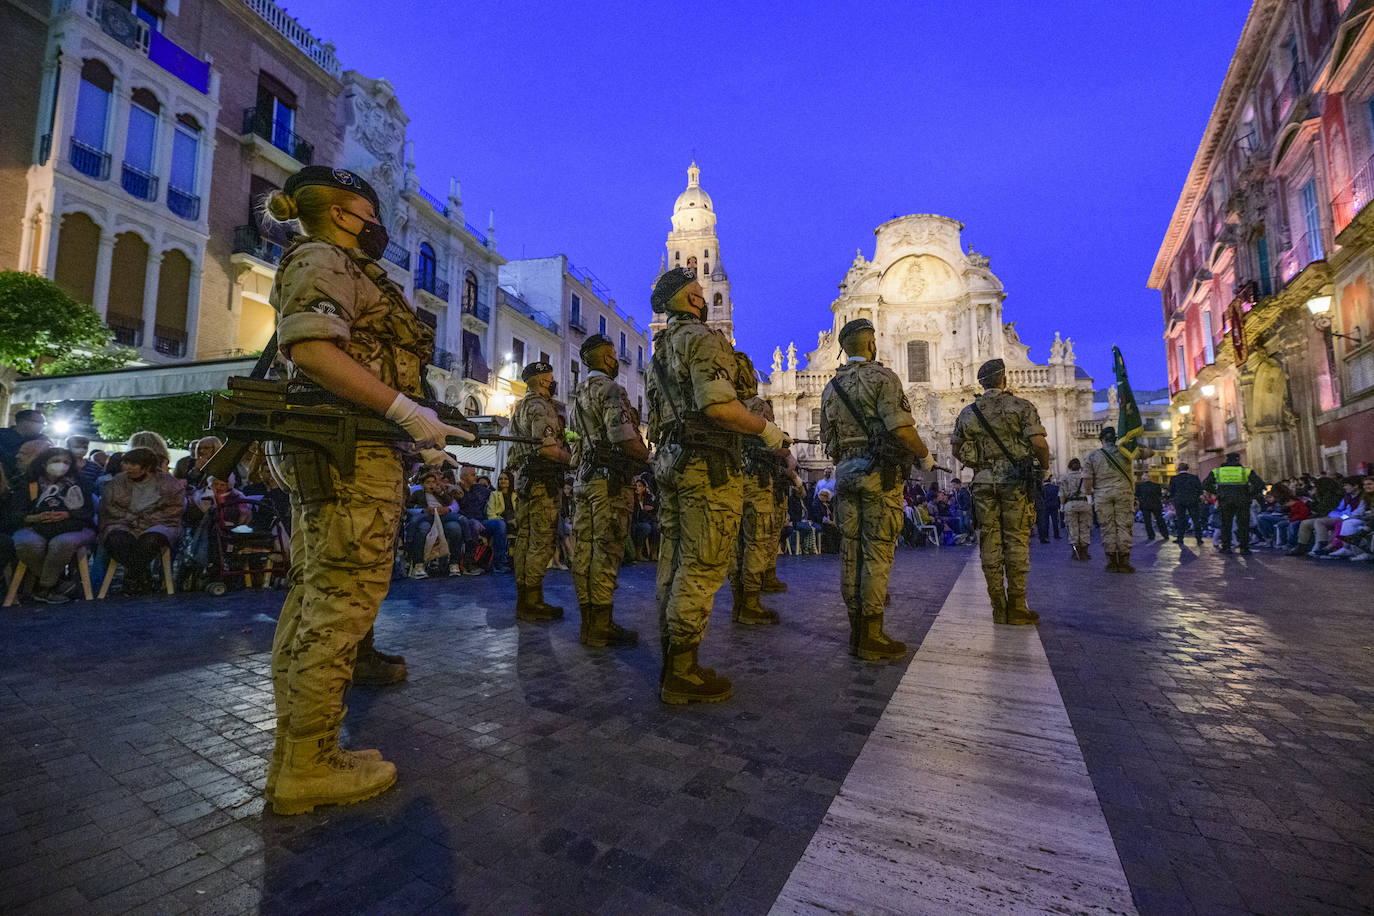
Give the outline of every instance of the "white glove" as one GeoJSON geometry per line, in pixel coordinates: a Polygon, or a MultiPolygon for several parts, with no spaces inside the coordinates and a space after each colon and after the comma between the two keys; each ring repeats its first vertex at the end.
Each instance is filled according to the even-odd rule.
{"type": "Polygon", "coordinates": [[[771,421],[765,421],[764,429],[758,435],[768,449],[775,450],[786,448],[790,445],[790,440],[784,432],[771,421]]]}
{"type": "Polygon", "coordinates": [[[436,448],[425,448],[420,450],[421,458],[427,466],[442,468],[447,467],[456,467],[460,465],[455,457],[443,450],[436,448]]]}
{"type": "Polygon", "coordinates": [[[400,424],[422,448],[430,446],[444,444],[449,436],[470,442],[476,438],[472,433],[446,424],[439,420],[434,410],[418,404],[402,393],[398,393],[385,414],[386,418],[400,424]]]}
{"type": "Polygon", "coordinates": [[[1087,502],[1090,507],[1094,505],[1094,499],[1093,495],[1089,494],[1086,498],[1087,502]]]}
{"type": "Polygon", "coordinates": [[[936,460],[933,453],[928,452],[926,456],[920,460],[919,464],[923,471],[928,471],[933,470],[936,466],[936,460]]]}

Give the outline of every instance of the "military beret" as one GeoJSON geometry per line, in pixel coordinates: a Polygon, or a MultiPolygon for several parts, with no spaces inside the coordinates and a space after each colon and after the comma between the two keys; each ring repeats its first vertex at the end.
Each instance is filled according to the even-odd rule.
{"type": "Polygon", "coordinates": [[[584,362],[590,353],[602,346],[609,346],[614,347],[614,344],[610,338],[601,334],[592,334],[581,344],[579,352],[584,362]]]}
{"type": "Polygon", "coordinates": [[[521,372],[521,377],[522,381],[527,382],[534,376],[544,373],[553,373],[553,368],[550,363],[542,361],[538,361],[527,364],[521,372]]]}
{"type": "Polygon", "coordinates": [[[874,326],[871,321],[865,318],[859,318],[848,322],[839,330],[838,339],[841,343],[848,337],[862,331],[874,331],[874,326]]]}
{"type": "Polygon", "coordinates": [[[1104,426],[1099,434],[1099,440],[1115,440],[1117,437],[1116,429],[1111,426],[1104,426]]]}
{"type": "Polygon", "coordinates": [[[697,271],[693,268],[675,268],[662,274],[655,283],[651,296],[651,309],[656,313],[666,312],[669,303],[678,292],[696,279],[697,271]]]}
{"type": "Polygon", "coordinates": [[[980,384],[986,385],[987,381],[1005,373],[1005,364],[1003,360],[999,358],[994,358],[981,365],[977,373],[977,379],[980,384]]]}
{"type": "Polygon", "coordinates": [[[323,186],[351,192],[367,199],[380,219],[380,204],[378,196],[370,184],[359,175],[344,169],[337,169],[319,165],[311,165],[304,168],[287,178],[283,187],[284,193],[290,196],[301,188],[309,186],[323,186]]]}
{"type": "Polygon", "coordinates": [[[1241,455],[1237,452],[1230,452],[1225,455],[1225,461],[1239,463],[1241,460],[1241,455]]]}

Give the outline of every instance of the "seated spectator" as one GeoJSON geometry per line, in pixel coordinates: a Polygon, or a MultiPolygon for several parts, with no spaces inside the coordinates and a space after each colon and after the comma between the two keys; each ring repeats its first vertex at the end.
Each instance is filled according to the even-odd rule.
{"type": "Polygon", "coordinates": [[[161,472],[167,472],[171,464],[170,451],[165,440],[160,434],[153,431],[145,430],[134,433],[129,440],[130,449],[143,448],[150,450],[158,458],[159,465],[155,470],[161,472]]]}
{"type": "Polygon", "coordinates": [[[636,553],[639,559],[650,560],[656,559],[659,541],[659,529],[656,502],[643,476],[636,478],[634,484],[634,497],[631,531],[636,553]]]}
{"type": "Polygon", "coordinates": [[[36,600],[51,604],[65,603],[69,598],[54,589],[79,548],[92,544],[95,540],[94,499],[75,468],[75,460],[66,448],[49,448],[36,456],[12,498],[10,510],[13,514],[14,546],[17,558],[38,575],[33,595],[36,600]]]}
{"type": "Polygon", "coordinates": [[[507,527],[504,519],[490,517],[488,505],[493,492],[486,477],[478,478],[475,467],[464,465],[459,471],[459,508],[462,514],[471,521],[477,533],[484,532],[489,537],[493,552],[493,569],[507,569],[510,565],[507,527]]]}
{"type": "Polygon", "coordinates": [[[199,482],[203,467],[221,446],[222,442],[217,437],[208,436],[192,443],[189,455],[178,460],[173,474],[177,479],[190,480],[194,483],[199,482]]]}
{"type": "Polygon", "coordinates": [[[14,426],[0,429],[0,466],[10,480],[16,482],[20,479],[22,472],[18,465],[20,451],[25,444],[41,438],[46,439],[42,432],[47,419],[41,410],[27,409],[16,412],[14,426]]]}
{"type": "MultiPolygon", "coordinates": [[[[492,491],[488,501],[487,519],[500,519],[505,525],[507,542],[514,538],[516,531],[515,511],[518,499],[513,487],[513,474],[509,471],[502,471],[498,476],[496,489],[492,491]]],[[[504,570],[514,571],[513,561],[508,555],[504,570]]]]}
{"type": "MultiPolygon", "coordinates": [[[[1344,493],[1343,497],[1334,509],[1321,516],[1315,514],[1311,520],[1311,554],[1319,557],[1339,549],[1333,542],[1335,536],[1344,520],[1357,514],[1363,479],[1351,476],[1344,479],[1341,483],[1344,493]]],[[[1300,532],[1300,546],[1309,540],[1300,532]]]]}
{"type": "Polygon", "coordinates": [[[71,454],[74,462],[73,467],[74,472],[86,482],[88,492],[94,479],[90,476],[87,469],[92,463],[87,457],[89,449],[89,440],[86,436],[74,435],[67,438],[65,445],[67,449],[71,454]]]}
{"type": "Polygon", "coordinates": [[[86,480],[89,489],[94,493],[96,481],[105,473],[105,469],[110,456],[107,452],[98,449],[90,453],[89,459],[81,469],[81,473],[86,480]]]}
{"type": "Polygon", "coordinates": [[[929,532],[923,529],[930,527],[933,523],[924,493],[916,493],[904,509],[904,536],[909,546],[917,547],[924,546],[928,543],[929,532]]]}
{"type": "Polygon", "coordinates": [[[805,503],[805,488],[798,483],[789,488],[787,494],[787,522],[782,533],[782,540],[788,545],[791,555],[799,555],[805,552],[816,552],[814,527],[808,518],[805,503]]]}
{"type": "Polygon", "coordinates": [[[1351,497],[1348,514],[1343,517],[1333,531],[1333,549],[1322,556],[1331,558],[1364,560],[1369,551],[1359,545],[1367,542],[1367,538],[1358,537],[1369,531],[1374,518],[1374,476],[1348,478],[1359,481],[1359,488],[1351,497]]]}
{"type": "Polygon", "coordinates": [[[1307,501],[1290,492],[1284,502],[1285,519],[1276,526],[1276,546],[1297,547],[1300,525],[1310,518],[1310,510],[1307,501]]]}
{"type": "Polygon", "coordinates": [[[120,471],[104,487],[99,520],[99,536],[109,555],[125,568],[124,591],[126,595],[146,594],[154,588],[150,565],[179,538],[185,503],[184,482],[177,480],[165,471],[166,459],[146,447],[136,447],[123,454],[120,471]]]}
{"type": "Polygon", "coordinates": [[[254,516],[252,503],[246,499],[244,492],[237,488],[233,473],[226,479],[207,477],[206,486],[196,491],[191,501],[203,512],[208,512],[212,507],[216,509],[219,523],[225,528],[232,528],[242,525],[250,525],[254,516]]]}
{"type": "Polygon", "coordinates": [[[113,477],[120,473],[122,467],[123,453],[117,452],[108,457],[103,467],[102,472],[97,478],[92,490],[98,499],[102,497],[104,488],[113,477]]]}
{"type": "Polygon", "coordinates": [[[426,466],[420,468],[414,479],[415,487],[407,501],[407,521],[406,542],[409,552],[409,577],[415,579],[427,578],[425,559],[426,542],[433,525],[435,513],[439,516],[449,548],[449,574],[454,575],[461,573],[461,562],[467,537],[467,529],[455,503],[456,492],[445,484],[442,473],[438,468],[426,466]]]}
{"type": "Polygon", "coordinates": [[[834,517],[832,502],[832,491],[818,488],[816,495],[811,507],[810,518],[817,532],[820,552],[829,554],[838,553],[840,548],[840,532],[834,517]]]}

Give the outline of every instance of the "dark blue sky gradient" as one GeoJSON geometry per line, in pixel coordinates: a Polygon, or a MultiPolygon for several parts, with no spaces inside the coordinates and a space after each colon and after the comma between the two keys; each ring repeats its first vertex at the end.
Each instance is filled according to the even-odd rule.
{"type": "Polygon", "coordinates": [[[646,322],[648,292],[693,151],[717,210],[723,263],[732,277],[738,342],[764,367],[774,347],[794,339],[804,353],[831,322],[829,306],[857,247],[871,257],[874,227],[895,215],[935,211],[965,223],[964,241],[986,255],[1008,291],[1005,312],[1042,363],[1055,330],[1075,339],[1079,362],[1104,386],[1110,379],[1112,343],[1122,346],[1136,388],[1163,386],[1166,377],[1159,296],[1144,284],[1249,9],[1244,0],[1048,3],[542,3],[458,4],[396,0],[372,7],[325,0],[293,0],[288,10],[317,35],[336,44],[343,66],[392,81],[408,114],[421,182],[442,197],[450,174],[460,177],[467,219],[484,227],[494,206],[499,249],[508,258],[564,253],[607,283],[620,306],[646,322]]]}

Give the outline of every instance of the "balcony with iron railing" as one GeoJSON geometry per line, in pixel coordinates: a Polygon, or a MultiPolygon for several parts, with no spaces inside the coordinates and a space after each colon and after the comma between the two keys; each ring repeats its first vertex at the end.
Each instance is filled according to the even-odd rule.
{"type": "Polygon", "coordinates": [[[250,135],[260,137],[298,162],[302,165],[310,165],[313,160],[313,145],[302,138],[279,121],[274,119],[271,112],[253,108],[244,110],[242,133],[246,136],[250,135]]]}
{"type": "Polygon", "coordinates": [[[141,347],[143,340],[143,325],[141,320],[113,313],[109,313],[106,317],[106,325],[112,333],[114,341],[121,345],[131,347],[141,347]]]}
{"type": "Polygon", "coordinates": [[[393,241],[389,242],[382,257],[405,270],[410,271],[410,261],[411,255],[408,249],[393,241]]]}
{"type": "Polygon", "coordinates": [[[621,348],[618,352],[618,358],[621,363],[628,365],[632,362],[631,356],[627,349],[621,348]]]}
{"type": "Polygon", "coordinates": [[[271,265],[278,263],[283,252],[283,246],[269,239],[263,237],[254,225],[244,225],[234,228],[232,253],[247,255],[271,265]]]}
{"type": "Polygon", "coordinates": [[[472,316],[481,322],[486,323],[490,321],[490,307],[487,303],[480,301],[473,301],[469,300],[462,304],[462,314],[472,316]]]}
{"type": "Polygon", "coordinates": [[[125,162],[122,165],[121,184],[125,191],[135,198],[146,201],[153,201],[157,199],[159,180],[156,176],[125,162]]]}
{"type": "Polygon", "coordinates": [[[169,184],[167,191],[167,203],[169,211],[182,218],[191,221],[198,220],[200,213],[201,198],[187,190],[181,189],[169,184]]]}
{"type": "Polygon", "coordinates": [[[303,26],[283,9],[271,0],[243,0],[244,4],[324,71],[338,80],[342,74],[342,68],[335,54],[333,43],[324,42],[314,36],[303,26]]]}
{"type": "Polygon", "coordinates": [[[1285,285],[1310,264],[1323,259],[1324,255],[1323,243],[1320,233],[1307,233],[1297,239],[1290,248],[1281,254],[1279,260],[1279,274],[1285,285]]]}
{"type": "Polygon", "coordinates": [[[445,217],[449,217],[450,211],[448,205],[436,196],[427,191],[422,187],[417,187],[416,194],[436,212],[445,217]]]}
{"type": "Polygon", "coordinates": [[[106,180],[109,176],[111,157],[109,153],[90,146],[72,136],[70,143],[70,162],[73,168],[89,177],[99,180],[106,180]]]}
{"type": "Polygon", "coordinates": [[[1370,157],[1362,166],[1349,183],[1333,201],[1333,214],[1336,234],[1344,230],[1374,197],[1374,157],[1370,157]]]}
{"type": "Polygon", "coordinates": [[[475,237],[480,244],[484,247],[489,247],[487,236],[471,223],[464,221],[464,228],[468,233],[475,237]]]}
{"type": "Polygon", "coordinates": [[[489,368],[484,365],[476,365],[469,363],[462,367],[462,377],[484,385],[489,383],[491,373],[489,368]]]}
{"type": "Polygon", "coordinates": [[[1276,124],[1283,124],[1293,110],[1298,99],[1304,94],[1306,87],[1305,75],[1301,65],[1295,65],[1281,83],[1276,100],[1277,116],[1276,124]]]}
{"type": "Polygon", "coordinates": [[[203,94],[207,94],[209,89],[209,62],[197,57],[175,43],[130,11],[128,2],[117,0],[58,0],[54,10],[56,17],[71,13],[92,21],[107,36],[142,56],[203,94]]]}
{"type": "Polygon", "coordinates": [[[187,335],[185,330],[161,325],[154,325],[154,348],[157,353],[172,357],[181,357],[186,355],[187,347],[187,335]]]}
{"type": "Polygon", "coordinates": [[[448,302],[450,291],[450,285],[448,281],[433,275],[426,276],[422,275],[416,278],[415,283],[416,290],[426,292],[444,302],[448,302]]]}

